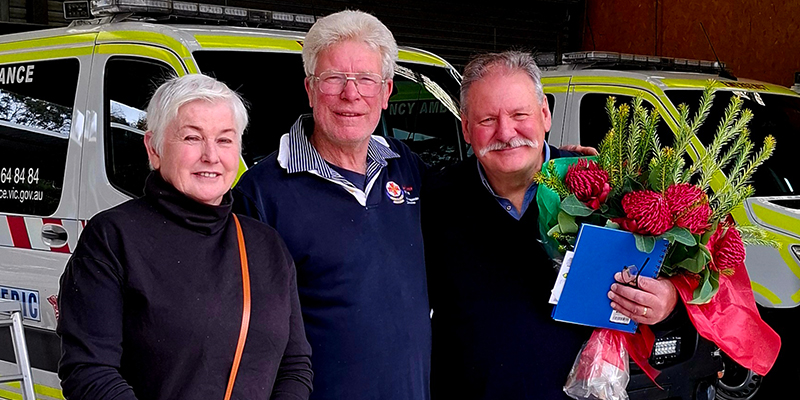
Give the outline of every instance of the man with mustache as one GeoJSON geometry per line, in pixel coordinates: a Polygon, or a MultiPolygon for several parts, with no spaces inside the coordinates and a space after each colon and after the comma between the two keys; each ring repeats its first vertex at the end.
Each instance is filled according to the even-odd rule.
{"type": "MultiPolygon", "coordinates": [[[[539,71],[531,55],[519,52],[480,55],[465,67],[461,93],[461,114],[464,139],[471,144],[476,156],[432,177],[423,189],[422,220],[432,317],[433,346],[431,381],[432,399],[566,399],[562,388],[582,344],[590,336],[591,328],[557,322],[551,318],[552,306],[547,302],[558,272],[539,242],[534,176],[549,159],[576,154],[547,145],[544,138],[551,125],[551,114],[542,90],[539,71]]],[[[676,290],[667,281],[639,278],[639,289],[616,284],[612,286],[609,296],[613,307],[640,323],[653,324],[662,321],[671,313],[677,302],[676,290]]]]}

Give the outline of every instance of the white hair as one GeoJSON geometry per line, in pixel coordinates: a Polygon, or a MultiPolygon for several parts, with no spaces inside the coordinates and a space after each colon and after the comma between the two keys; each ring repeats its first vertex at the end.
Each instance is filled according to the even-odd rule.
{"type": "Polygon", "coordinates": [[[147,107],[147,129],[152,132],[151,143],[157,154],[161,154],[163,150],[164,138],[164,131],[173,120],[177,117],[179,109],[184,105],[196,100],[203,100],[211,103],[226,102],[230,105],[233,116],[240,152],[242,135],[248,123],[248,116],[246,108],[241,97],[222,82],[208,76],[200,74],[188,74],[181,77],[172,78],[163,83],[154,93],[147,107]]]}
{"type": "Polygon", "coordinates": [[[491,71],[495,68],[503,68],[508,71],[513,72],[523,72],[527,74],[533,82],[538,99],[540,103],[543,101],[544,97],[540,70],[536,64],[533,56],[529,53],[518,51],[506,51],[499,53],[490,53],[480,55],[474,58],[465,66],[460,93],[461,112],[466,114],[467,106],[468,92],[472,84],[486,76],[491,71]]]}
{"type": "Polygon", "coordinates": [[[391,79],[394,75],[394,70],[398,56],[398,50],[396,42],[391,32],[382,22],[372,15],[361,11],[345,10],[327,16],[320,19],[311,27],[306,36],[303,45],[302,57],[306,76],[314,76],[319,53],[338,43],[350,40],[363,42],[372,49],[380,53],[382,62],[382,74],[384,79],[391,79]]]}

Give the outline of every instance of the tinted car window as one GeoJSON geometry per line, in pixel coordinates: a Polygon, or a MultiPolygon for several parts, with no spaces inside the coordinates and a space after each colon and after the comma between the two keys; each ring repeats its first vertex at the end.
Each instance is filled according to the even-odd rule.
{"type": "MultiPolygon", "coordinates": [[[[753,118],[749,124],[750,136],[756,149],[760,148],[766,135],[772,135],[776,138],[777,144],[774,154],[756,172],[752,180],[757,196],[797,195],[800,191],[800,172],[796,167],[794,150],[800,145],[800,98],[791,96],[767,93],[744,92],[717,91],[710,111],[705,124],[701,127],[697,137],[707,146],[716,134],[717,124],[721,121],[732,96],[739,95],[743,101],[743,107],[753,111],[753,118]]],[[[683,103],[689,105],[691,117],[696,112],[702,92],[698,90],[670,90],[665,93],[675,105],[683,103]]]]}
{"type": "Polygon", "coordinates": [[[248,108],[250,121],[242,139],[242,154],[246,164],[251,166],[278,149],[280,137],[287,132],[300,115],[311,112],[307,95],[304,88],[304,72],[300,54],[229,51],[197,51],[193,53],[201,72],[225,83],[243,97],[248,108]]]}
{"type": "Polygon", "coordinates": [[[69,137],[72,125],[73,107],[80,65],[77,59],[65,59],[0,65],[0,212],[45,216],[54,213],[59,205],[63,184],[69,137]]]}
{"type": "Polygon", "coordinates": [[[460,120],[456,117],[458,107],[448,83],[457,82],[447,75],[447,69],[428,66],[407,64],[408,70],[401,65],[394,79],[394,92],[389,101],[389,108],[382,114],[385,127],[385,134],[403,141],[429,165],[436,168],[455,163],[461,159],[465,149],[462,145],[460,120]]]}
{"type": "Polygon", "coordinates": [[[104,148],[105,152],[106,172],[110,183],[119,190],[134,197],[143,195],[144,182],[150,170],[143,140],[143,136],[146,130],[146,108],[151,96],[160,84],[175,74],[174,70],[164,64],[147,59],[139,59],[127,57],[110,58],[106,65],[104,86],[105,110],[104,116],[105,126],[104,148]]]}
{"type": "MultiPolygon", "coordinates": [[[[580,103],[580,139],[581,145],[599,148],[600,143],[610,129],[611,125],[606,109],[606,104],[609,94],[590,93],[583,96],[580,103]]],[[[672,143],[674,138],[673,134],[668,125],[662,119],[658,124],[656,133],[662,145],[667,145],[672,143]]],[[[616,104],[618,108],[621,104],[630,104],[634,97],[615,94],[616,104]]],[[[652,112],[654,106],[645,100],[642,105],[652,112]]]]}

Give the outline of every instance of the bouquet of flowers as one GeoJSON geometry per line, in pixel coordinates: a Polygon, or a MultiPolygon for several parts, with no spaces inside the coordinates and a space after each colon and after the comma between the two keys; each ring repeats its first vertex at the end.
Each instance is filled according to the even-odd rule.
{"type": "MultiPolygon", "coordinates": [[[[733,96],[710,144],[703,146],[695,135],[705,121],[714,98],[714,81],[708,82],[695,115],[691,119],[689,107],[683,104],[678,107],[680,117],[672,146],[662,146],[656,133],[659,114],[648,110],[637,96],[631,103],[617,106],[612,96],[605,105],[612,127],[600,145],[597,157],[556,159],[546,163],[535,179],[541,185],[536,197],[540,212],[540,231],[550,255],[557,259],[574,246],[580,224],[585,223],[613,227],[634,233],[638,250],[650,252],[656,241],[665,237],[671,243],[660,274],[671,280],[686,306],[690,319],[702,336],[712,341],[742,366],[764,376],[774,363],[780,346],[780,337],[759,317],[745,266],[745,243],[778,246],[766,232],[757,227],[737,225],[729,214],[755,192],[749,182],[757,167],[770,157],[775,147],[775,139],[769,135],[757,151],[749,138],[747,126],[753,116],[738,97],[733,96]]],[[[626,339],[625,346],[631,354],[645,354],[634,359],[653,380],[658,372],[646,365],[653,339],[645,341],[641,332],[651,335],[645,326],[640,326],[639,337],[626,339]]]]}

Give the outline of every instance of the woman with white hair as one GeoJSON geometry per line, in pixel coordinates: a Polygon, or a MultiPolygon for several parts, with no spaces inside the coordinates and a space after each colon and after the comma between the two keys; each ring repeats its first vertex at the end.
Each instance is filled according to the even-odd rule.
{"type": "Polygon", "coordinates": [[[204,75],[189,75],[167,81],[156,91],[148,107],[148,130],[144,138],[152,171],[145,184],[145,195],[98,214],[88,223],[61,278],[58,330],[63,344],[59,370],[64,396],[68,399],[225,399],[308,398],[311,390],[310,347],[305,338],[292,259],[278,233],[256,220],[233,215],[230,189],[238,171],[242,133],[248,122],[247,112],[239,96],[222,83],[204,75]]]}

